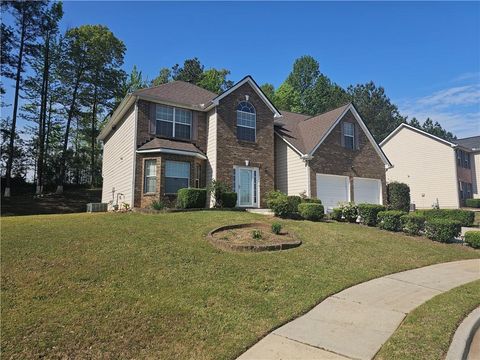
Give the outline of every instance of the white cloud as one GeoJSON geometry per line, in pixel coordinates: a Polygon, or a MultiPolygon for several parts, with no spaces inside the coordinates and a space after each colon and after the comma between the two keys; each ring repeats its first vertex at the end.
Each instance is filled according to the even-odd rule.
{"type": "Polygon", "coordinates": [[[452,80],[456,82],[463,82],[463,84],[446,88],[440,89],[431,94],[416,98],[405,99],[397,102],[402,115],[407,115],[410,119],[414,117],[418,120],[422,122],[428,118],[438,122],[446,129],[459,137],[466,137],[480,134],[480,83],[478,80],[478,73],[466,73],[459,76],[452,80]]]}

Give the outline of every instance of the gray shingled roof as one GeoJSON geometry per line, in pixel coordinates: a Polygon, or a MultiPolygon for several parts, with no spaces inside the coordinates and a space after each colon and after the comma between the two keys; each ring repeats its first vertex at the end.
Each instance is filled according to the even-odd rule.
{"type": "Polygon", "coordinates": [[[218,95],[191,83],[180,81],[174,81],[154,87],[138,90],[133,93],[133,95],[144,96],[154,98],[160,101],[164,101],[173,103],[186,105],[192,107],[201,108],[201,104],[206,104],[212,101],[218,95]]]}
{"type": "Polygon", "coordinates": [[[454,142],[459,145],[466,148],[472,149],[480,149],[480,136],[473,136],[471,137],[460,139],[455,140],[454,142]]]}
{"type": "Polygon", "coordinates": [[[276,130],[278,134],[297,149],[304,154],[309,154],[340,116],[351,104],[350,103],[322,114],[317,115],[313,117],[306,115],[284,111],[281,111],[282,117],[276,124],[276,130]]]}
{"type": "Polygon", "coordinates": [[[154,139],[146,143],[137,149],[140,151],[145,150],[164,149],[177,150],[186,151],[194,153],[205,155],[204,153],[193,144],[188,142],[176,141],[166,139],[158,138],[154,138],[154,139]]]}

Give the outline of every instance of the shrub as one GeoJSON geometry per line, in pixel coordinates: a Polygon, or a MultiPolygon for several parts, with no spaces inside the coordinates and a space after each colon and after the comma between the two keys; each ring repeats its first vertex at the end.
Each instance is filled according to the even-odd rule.
{"type": "Polygon", "coordinates": [[[204,208],[206,204],[206,199],[207,191],[206,189],[188,188],[178,189],[177,196],[177,207],[182,209],[197,208],[204,208]]]}
{"type": "Polygon", "coordinates": [[[313,203],[322,204],[321,200],[316,198],[302,198],[302,202],[307,203],[313,203]]]}
{"type": "Polygon", "coordinates": [[[256,229],[252,231],[252,237],[254,240],[258,240],[262,239],[262,234],[260,230],[259,230],[256,229]]]}
{"type": "Polygon", "coordinates": [[[377,222],[377,216],[379,212],[384,211],[386,210],[385,206],[381,205],[373,204],[358,204],[358,212],[360,219],[361,223],[370,226],[376,226],[377,222]]]}
{"type": "Polygon", "coordinates": [[[209,184],[207,188],[207,192],[213,197],[214,201],[214,206],[218,208],[221,208],[223,204],[222,205],[223,194],[227,192],[230,192],[230,187],[226,184],[223,182],[215,180],[212,180],[210,184],[209,184]]]}
{"type": "Polygon", "coordinates": [[[342,208],[333,208],[331,215],[330,213],[330,218],[337,221],[343,221],[342,208]]]}
{"type": "Polygon", "coordinates": [[[223,192],[221,196],[221,206],[225,208],[233,208],[236,206],[237,202],[237,193],[233,192],[223,192]]]}
{"type": "Polygon", "coordinates": [[[473,211],[466,210],[452,209],[434,209],[430,210],[418,211],[426,217],[426,220],[441,219],[454,220],[460,222],[461,226],[467,227],[473,225],[475,214],[473,211]]]}
{"type": "Polygon", "coordinates": [[[478,249],[480,249],[480,231],[467,231],[465,234],[465,242],[472,247],[478,249]]]}
{"type": "Polygon", "coordinates": [[[480,208],[480,199],[466,199],[466,205],[467,207],[476,208],[480,208]]]}
{"type": "Polygon", "coordinates": [[[390,210],[386,211],[382,211],[378,213],[377,218],[378,225],[381,229],[386,230],[393,231],[397,232],[402,230],[401,217],[406,214],[405,212],[396,210],[390,210]]]}
{"type": "Polygon", "coordinates": [[[289,205],[290,210],[290,215],[293,215],[298,213],[298,207],[302,202],[302,198],[299,196],[287,196],[287,200],[289,205]]]}
{"type": "Polygon", "coordinates": [[[425,226],[425,233],[427,237],[433,240],[441,242],[447,242],[458,236],[460,234],[461,226],[460,222],[454,220],[444,219],[432,219],[426,221],[425,226]]]}
{"type": "Polygon", "coordinates": [[[323,218],[324,214],[324,209],[323,205],[315,203],[303,203],[298,206],[298,208],[299,212],[302,217],[303,218],[307,220],[316,221],[320,220],[323,218]]]}
{"type": "Polygon", "coordinates": [[[154,200],[150,205],[152,209],[157,210],[163,210],[166,206],[166,204],[161,200],[154,200]]]}
{"type": "Polygon", "coordinates": [[[281,223],[277,222],[273,222],[275,223],[272,223],[271,228],[272,233],[276,234],[276,235],[280,234],[281,230],[282,230],[282,226],[281,223]]]}
{"type": "Polygon", "coordinates": [[[342,216],[344,220],[349,222],[352,223],[356,222],[356,221],[358,217],[358,207],[352,202],[348,202],[350,203],[346,203],[341,206],[342,210],[342,216]]]}
{"type": "Polygon", "coordinates": [[[401,218],[402,228],[404,232],[410,235],[420,235],[420,234],[424,229],[426,219],[423,215],[416,213],[412,213],[404,215],[401,218]]]}
{"type": "Polygon", "coordinates": [[[392,182],[387,185],[387,200],[389,209],[394,210],[398,210],[408,212],[410,207],[410,189],[408,185],[404,183],[396,182],[392,182]]]}

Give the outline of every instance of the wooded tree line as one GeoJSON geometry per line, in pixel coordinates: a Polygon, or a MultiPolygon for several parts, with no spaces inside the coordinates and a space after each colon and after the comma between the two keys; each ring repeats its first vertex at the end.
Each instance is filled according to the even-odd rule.
{"type": "MultiPolygon", "coordinates": [[[[205,68],[198,58],[186,59],[182,65],[161,68],[155,79],[149,80],[135,66],[129,75],[122,70],[126,47],[107,27],[100,25],[86,25],[69,29],[63,33],[58,28],[63,15],[62,3],[45,1],[2,1],[2,12],[9,12],[14,20],[12,26],[1,23],[1,76],[12,80],[12,104],[1,103],[4,109],[12,106],[11,116],[1,118],[1,161],[4,186],[4,196],[10,196],[12,178],[25,178],[28,171],[33,172],[37,195],[43,193],[47,186],[55,185],[56,193],[62,193],[64,183],[101,185],[101,147],[95,139],[108,117],[126,94],[141,88],[160,85],[175,80],[190,82],[216,93],[221,93],[233,85],[227,69],[205,68]],[[16,128],[19,119],[27,120],[28,125],[21,129],[16,128]]],[[[303,56],[296,60],[287,79],[276,89],[270,84],[265,84],[260,87],[279,109],[313,115],[327,111],[352,101],[377,140],[381,141],[399,124],[408,121],[386,95],[384,89],[371,82],[342,88],[320,72],[319,62],[309,56],[303,56]]],[[[426,131],[450,140],[455,137],[429,118],[422,124],[413,118],[409,123],[426,131]]],[[[3,96],[8,90],[0,83],[0,91],[3,96]]]]}

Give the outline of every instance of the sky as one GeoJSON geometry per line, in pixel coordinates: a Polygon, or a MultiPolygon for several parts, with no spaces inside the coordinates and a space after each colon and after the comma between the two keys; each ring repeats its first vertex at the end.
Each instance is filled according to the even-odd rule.
{"type": "MultiPolygon", "coordinates": [[[[303,55],[310,55],[319,61],[321,72],[343,87],[370,81],[385,88],[387,94],[399,108],[402,115],[414,116],[421,121],[429,117],[459,137],[480,135],[480,2],[228,2],[155,2],[111,1],[105,2],[65,1],[62,30],[86,24],[104,24],[127,46],[124,68],[129,73],[135,64],[149,80],[156,76],[160,68],[182,63],[187,58],[198,57],[205,67],[225,68],[231,71],[230,79],[237,81],[250,73],[259,84],[267,82],[277,87],[288,77],[295,59],[303,55]]],[[[8,115],[12,108],[3,110],[8,115]]],[[[14,89],[6,88],[11,94],[14,89]]]]}

